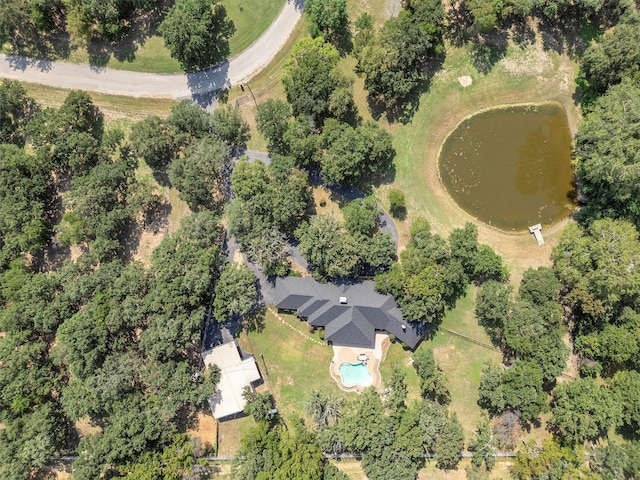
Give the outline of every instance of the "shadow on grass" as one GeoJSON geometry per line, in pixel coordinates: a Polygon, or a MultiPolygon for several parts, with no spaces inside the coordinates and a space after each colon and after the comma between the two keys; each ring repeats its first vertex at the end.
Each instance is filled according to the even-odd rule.
{"type": "Polygon", "coordinates": [[[429,91],[433,77],[441,68],[445,59],[444,55],[427,62],[424,68],[424,79],[415,86],[408,95],[400,98],[389,100],[368,96],[367,101],[369,109],[373,118],[378,121],[384,114],[389,123],[398,123],[405,124],[410,123],[414,115],[418,110],[420,105],[420,97],[429,91]]]}
{"type": "Polygon", "coordinates": [[[471,43],[470,52],[471,62],[478,72],[484,74],[488,74],[499,61],[505,57],[508,46],[508,32],[498,30],[486,35],[479,35],[475,41],[471,43]]]}

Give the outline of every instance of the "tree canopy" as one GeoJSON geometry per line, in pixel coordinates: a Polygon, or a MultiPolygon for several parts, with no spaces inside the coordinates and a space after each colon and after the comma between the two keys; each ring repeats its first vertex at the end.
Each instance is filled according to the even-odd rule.
{"type": "Polygon", "coordinates": [[[226,8],[216,0],[177,0],[168,13],[159,27],[159,31],[163,37],[166,45],[175,59],[179,61],[182,67],[186,70],[202,69],[213,65],[226,58],[229,52],[228,41],[235,31],[235,27],[232,21],[227,18],[226,8]]]}
{"type": "Polygon", "coordinates": [[[629,106],[640,103],[640,86],[628,81],[614,87],[596,101],[591,110],[581,123],[575,139],[574,153],[576,160],[576,172],[581,181],[581,190],[588,199],[588,203],[579,214],[586,223],[603,217],[628,219],[636,225],[640,225],[640,210],[638,186],[640,182],[637,175],[637,166],[640,162],[640,114],[637,109],[629,106]]]}

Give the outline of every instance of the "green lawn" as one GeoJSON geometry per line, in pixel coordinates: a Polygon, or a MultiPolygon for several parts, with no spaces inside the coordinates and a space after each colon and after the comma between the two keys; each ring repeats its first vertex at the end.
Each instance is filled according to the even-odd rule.
{"type": "Polygon", "coordinates": [[[469,287],[466,296],[459,300],[455,308],[447,313],[439,330],[434,339],[423,343],[419,348],[432,348],[438,362],[446,375],[452,400],[450,407],[457,415],[464,428],[466,439],[471,438],[482,412],[477,403],[481,372],[487,361],[500,362],[502,357],[500,352],[486,348],[444,331],[443,328],[462,334],[487,344],[491,343],[483,327],[479,326],[474,313],[474,300],[475,296],[474,287],[469,287]]]}
{"type": "MultiPolygon", "coordinates": [[[[450,407],[456,413],[464,428],[466,439],[471,438],[481,414],[481,410],[477,403],[481,371],[488,360],[500,362],[502,356],[499,352],[488,349],[442,330],[444,328],[460,333],[477,340],[491,344],[483,328],[479,326],[474,315],[474,287],[469,287],[466,296],[459,300],[455,308],[447,313],[439,330],[433,340],[425,340],[420,344],[419,349],[432,349],[436,358],[446,375],[452,399],[450,407]]],[[[386,358],[380,369],[384,383],[389,377],[394,364],[405,367],[409,401],[420,398],[419,379],[411,364],[412,352],[403,349],[398,343],[391,345],[386,358]]]]}
{"type": "MultiPolygon", "coordinates": [[[[316,390],[324,394],[342,396],[346,394],[339,389],[329,372],[330,363],[333,356],[333,350],[330,346],[320,345],[309,340],[296,331],[285,325],[267,311],[264,317],[265,328],[261,333],[252,332],[241,335],[239,341],[242,348],[254,354],[266,381],[267,386],[275,398],[277,407],[286,421],[305,416],[305,406],[311,391],[316,390]]],[[[292,315],[281,315],[288,323],[308,336],[306,324],[292,315]]],[[[314,333],[311,338],[319,339],[318,333],[314,333]]]]}
{"type": "MultiPolygon", "coordinates": [[[[258,39],[278,15],[284,4],[284,0],[222,0],[221,3],[226,7],[229,18],[234,22],[237,31],[229,41],[230,52],[229,58],[237,55],[258,39]]],[[[119,60],[114,56],[111,46],[107,46],[99,62],[101,66],[111,68],[123,70],[157,73],[177,73],[182,71],[178,61],[172,58],[161,37],[157,35],[145,39],[143,43],[127,59],[119,60]]],[[[89,54],[86,48],[73,49],[66,60],[75,63],[89,63],[90,59],[89,54]]]]}
{"type": "Polygon", "coordinates": [[[236,28],[236,32],[230,40],[230,48],[231,52],[230,57],[236,55],[245,49],[258,39],[261,34],[265,31],[277,16],[285,3],[283,0],[222,0],[221,3],[226,7],[228,16],[232,19],[236,28]]]}

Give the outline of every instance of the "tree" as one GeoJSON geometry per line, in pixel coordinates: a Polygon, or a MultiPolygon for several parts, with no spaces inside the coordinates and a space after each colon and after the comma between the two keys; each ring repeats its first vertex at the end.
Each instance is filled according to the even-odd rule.
{"type": "Polygon", "coordinates": [[[579,458],[571,448],[561,446],[552,439],[546,439],[542,445],[542,449],[537,448],[532,442],[528,444],[528,448],[518,453],[515,458],[511,471],[511,476],[517,480],[543,480],[553,478],[573,478],[578,476],[578,467],[584,460],[584,458],[579,458]]]}
{"type": "Polygon", "coordinates": [[[324,35],[329,40],[334,43],[346,32],[348,25],[348,17],[347,13],[346,0],[331,0],[327,1],[319,0],[311,0],[305,6],[305,11],[311,21],[311,33],[313,37],[324,35]]]}
{"type": "Polygon", "coordinates": [[[313,39],[309,38],[300,39],[294,44],[291,53],[284,66],[285,72],[282,78],[287,100],[292,107],[294,116],[307,116],[318,125],[328,116],[330,97],[342,79],[342,74],[336,68],[339,58],[339,54],[335,47],[328,43],[327,44],[321,36],[313,39]]]}
{"type": "Polygon", "coordinates": [[[422,394],[423,398],[426,398],[444,405],[450,402],[451,396],[446,384],[446,379],[444,373],[436,362],[432,351],[425,348],[420,348],[413,354],[413,365],[417,372],[420,379],[422,394]]]}
{"type": "Polygon", "coordinates": [[[289,153],[295,162],[296,166],[317,168],[320,165],[321,153],[322,136],[317,134],[318,133],[313,121],[306,117],[296,117],[288,126],[284,134],[284,142],[288,147],[289,153]]]}
{"type": "Polygon", "coordinates": [[[257,422],[273,422],[277,417],[277,410],[275,410],[275,401],[273,397],[269,392],[256,393],[248,386],[244,388],[242,396],[246,402],[244,413],[252,415],[257,422]]]}
{"type": "Polygon", "coordinates": [[[173,143],[172,133],[169,124],[157,116],[149,116],[138,122],[133,125],[130,136],[132,151],[137,157],[142,159],[153,169],[161,169],[167,166],[177,153],[177,146],[173,143]]]}
{"type": "Polygon", "coordinates": [[[215,137],[208,137],[193,143],[188,147],[183,156],[173,161],[169,167],[168,172],[171,183],[179,190],[181,198],[187,202],[192,210],[197,211],[203,209],[218,210],[222,205],[226,197],[224,186],[224,178],[227,173],[230,160],[228,147],[215,137]]]}
{"type": "Polygon", "coordinates": [[[574,151],[576,166],[576,172],[581,181],[581,191],[589,200],[581,216],[582,221],[589,222],[604,217],[628,219],[636,225],[640,225],[639,180],[637,173],[638,158],[636,153],[640,147],[640,117],[629,110],[629,105],[636,105],[640,100],[640,87],[628,80],[612,88],[595,102],[592,109],[584,118],[576,135],[574,151]]]}
{"type": "Polygon", "coordinates": [[[229,146],[234,146],[240,148],[246,148],[246,143],[250,137],[249,131],[250,131],[249,125],[244,121],[239,111],[233,108],[229,104],[224,107],[219,107],[214,110],[210,117],[210,122],[209,129],[211,133],[215,135],[229,146]]]}
{"type": "Polygon", "coordinates": [[[406,202],[404,192],[398,189],[393,188],[389,190],[388,195],[388,199],[390,206],[390,212],[394,217],[399,218],[404,217],[406,210],[406,202]]]}
{"type": "Polygon", "coordinates": [[[36,160],[14,145],[10,144],[0,144],[0,157],[2,161],[0,165],[0,202],[2,206],[0,210],[0,267],[4,267],[21,252],[35,253],[45,246],[49,230],[46,216],[52,193],[49,188],[51,180],[48,174],[36,164],[36,160]]]}
{"type": "Polygon", "coordinates": [[[296,232],[296,237],[299,241],[299,248],[313,269],[314,273],[321,278],[334,278],[354,276],[359,271],[361,263],[361,250],[359,245],[355,244],[353,237],[345,235],[343,228],[335,217],[331,215],[319,215],[312,217],[310,223],[303,222],[296,232]]]}
{"type": "Polygon", "coordinates": [[[292,113],[291,107],[285,102],[281,100],[269,99],[257,106],[256,121],[258,131],[267,139],[267,148],[270,153],[285,155],[289,152],[289,146],[285,139],[285,134],[288,128],[292,113]]]}
{"type": "Polygon", "coordinates": [[[520,297],[537,305],[543,305],[556,299],[560,292],[561,285],[556,275],[555,271],[551,268],[542,266],[535,269],[529,268],[524,273],[519,289],[519,293],[520,297]]]}
{"type": "Polygon", "coordinates": [[[389,108],[402,101],[418,84],[426,79],[424,66],[430,57],[435,57],[441,54],[443,47],[442,41],[444,12],[441,2],[427,0],[417,3],[416,10],[403,10],[398,17],[388,20],[370,42],[358,52],[357,72],[365,77],[365,87],[373,101],[381,103],[389,108]]]}
{"type": "Polygon", "coordinates": [[[355,129],[347,124],[334,120],[326,120],[323,132],[323,137],[326,148],[322,154],[321,167],[323,177],[328,184],[354,185],[366,175],[383,172],[389,165],[395,154],[392,144],[392,139],[389,133],[381,129],[374,122],[367,122],[355,129]]]}
{"type": "Polygon", "coordinates": [[[449,241],[452,257],[459,260],[463,268],[466,275],[471,278],[475,270],[476,264],[476,260],[478,253],[478,234],[477,227],[468,221],[462,229],[458,228],[453,230],[449,237],[449,241]]]}
{"type": "Polygon", "coordinates": [[[254,275],[244,264],[229,263],[225,267],[221,274],[215,289],[215,295],[213,303],[213,312],[214,316],[218,321],[222,322],[235,316],[241,316],[248,312],[254,305],[257,299],[256,282],[254,275]]]}
{"type": "Polygon", "coordinates": [[[306,406],[307,412],[313,419],[317,427],[328,426],[335,425],[340,417],[343,404],[343,400],[329,396],[322,396],[319,392],[314,390],[311,394],[306,406]]]}
{"type": "Polygon", "coordinates": [[[458,420],[455,412],[452,413],[439,436],[437,437],[434,448],[436,456],[436,464],[437,468],[445,470],[452,470],[457,469],[457,466],[460,461],[460,455],[464,446],[464,436],[462,426],[458,420]]]}
{"type": "Polygon", "coordinates": [[[70,3],[70,7],[74,7],[78,9],[79,20],[84,24],[84,28],[90,30],[95,30],[101,35],[108,40],[113,41],[124,35],[129,30],[131,23],[131,19],[136,8],[141,8],[146,10],[150,10],[154,7],[156,2],[152,1],[140,0],[125,1],[119,0],[107,0],[98,2],[90,0],[75,0],[70,3]]]}
{"type": "Polygon", "coordinates": [[[235,27],[232,21],[228,19],[225,7],[216,0],[178,0],[168,13],[158,29],[163,38],[173,58],[179,61],[182,67],[186,70],[202,69],[218,63],[228,55],[229,49],[228,41],[235,31],[235,27]]]}
{"type": "Polygon", "coordinates": [[[375,198],[371,197],[364,197],[366,198],[351,200],[342,210],[346,230],[353,235],[361,235],[365,237],[371,237],[377,229],[377,221],[379,213],[375,198]]]}
{"type": "Polygon", "coordinates": [[[475,434],[475,438],[470,441],[468,446],[468,450],[473,452],[472,463],[475,467],[480,467],[484,461],[486,468],[490,471],[495,463],[494,451],[494,441],[491,430],[491,424],[489,418],[485,415],[483,415],[478,422],[475,434]]]}
{"type": "MultiPolygon", "coordinates": [[[[21,84],[15,81],[4,79],[0,85],[0,143],[12,143],[22,147],[24,143],[24,128],[31,119],[37,107],[34,100],[26,95],[26,91],[21,84]]],[[[0,42],[2,37],[0,33],[0,42]]]]}
{"type": "Polygon", "coordinates": [[[476,256],[476,261],[473,275],[475,280],[478,284],[491,279],[499,281],[505,281],[508,277],[508,272],[506,268],[503,264],[502,259],[491,247],[485,244],[481,244],[478,248],[476,256]]]}
{"type": "Polygon", "coordinates": [[[573,382],[561,384],[554,390],[552,405],[552,417],[549,423],[549,429],[557,435],[561,441],[570,444],[580,444],[587,440],[594,441],[601,437],[605,437],[608,428],[616,424],[621,415],[621,410],[620,406],[608,390],[598,385],[594,379],[588,378],[581,378],[573,382]]]}
{"type": "Polygon", "coordinates": [[[487,409],[491,415],[497,415],[508,410],[518,410],[521,414],[521,418],[525,421],[534,421],[547,407],[546,401],[547,397],[542,388],[543,379],[541,369],[534,363],[523,361],[515,362],[508,370],[503,372],[498,365],[490,363],[483,369],[479,390],[479,397],[478,404],[482,407],[487,409]]]}
{"type": "Polygon", "coordinates": [[[638,66],[640,62],[640,33],[635,23],[620,23],[610,30],[604,33],[599,42],[591,44],[585,51],[581,59],[580,71],[590,87],[598,94],[603,94],[609,88],[620,83],[626,77],[632,77],[640,72],[638,66]]]}
{"type": "Polygon", "coordinates": [[[513,290],[511,285],[502,283],[494,280],[490,280],[480,285],[478,289],[476,301],[475,314],[479,322],[485,329],[491,338],[493,343],[498,345],[502,345],[504,341],[504,328],[507,323],[512,307],[511,295],[513,290]]]}
{"type": "Polygon", "coordinates": [[[498,26],[502,20],[503,16],[508,10],[502,2],[489,0],[470,0],[467,5],[468,8],[473,18],[473,25],[474,29],[482,33],[488,33],[498,26]]]}
{"type": "Polygon", "coordinates": [[[640,435],[640,373],[634,370],[616,372],[611,384],[612,390],[616,397],[622,408],[622,422],[627,427],[636,435],[640,435]]]}
{"type": "Polygon", "coordinates": [[[551,254],[559,278],[569,291],[562,300],[577,312],[576,329],[578,335],[596,330],[620,316],[627,306],[635,305],[640,291],[640,271],[634,266],[640,264],[640,243],[637,230],[629,222],[604,219],[593,222],[586,230],[575,224],[564,229],[560,241],[551,254]]]}

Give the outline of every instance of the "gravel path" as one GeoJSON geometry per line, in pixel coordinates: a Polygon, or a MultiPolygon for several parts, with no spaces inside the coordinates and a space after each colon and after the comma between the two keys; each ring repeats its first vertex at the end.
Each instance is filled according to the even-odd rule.
{"type": "Polygon", "coordinates": [[[135,97],[167,97],[183,99],[199,96],[248,81],[265,67],[285,44],[302,14],[304,0],[288,0],[278,16],[258,40],[239,54],[228,61],[209,69],[198,72],[182,74],[157,74],[125,71],[60,62],[32,59],[28,57],[0,55],[0,77],[62,88],[77,89],[135,97]]]}

